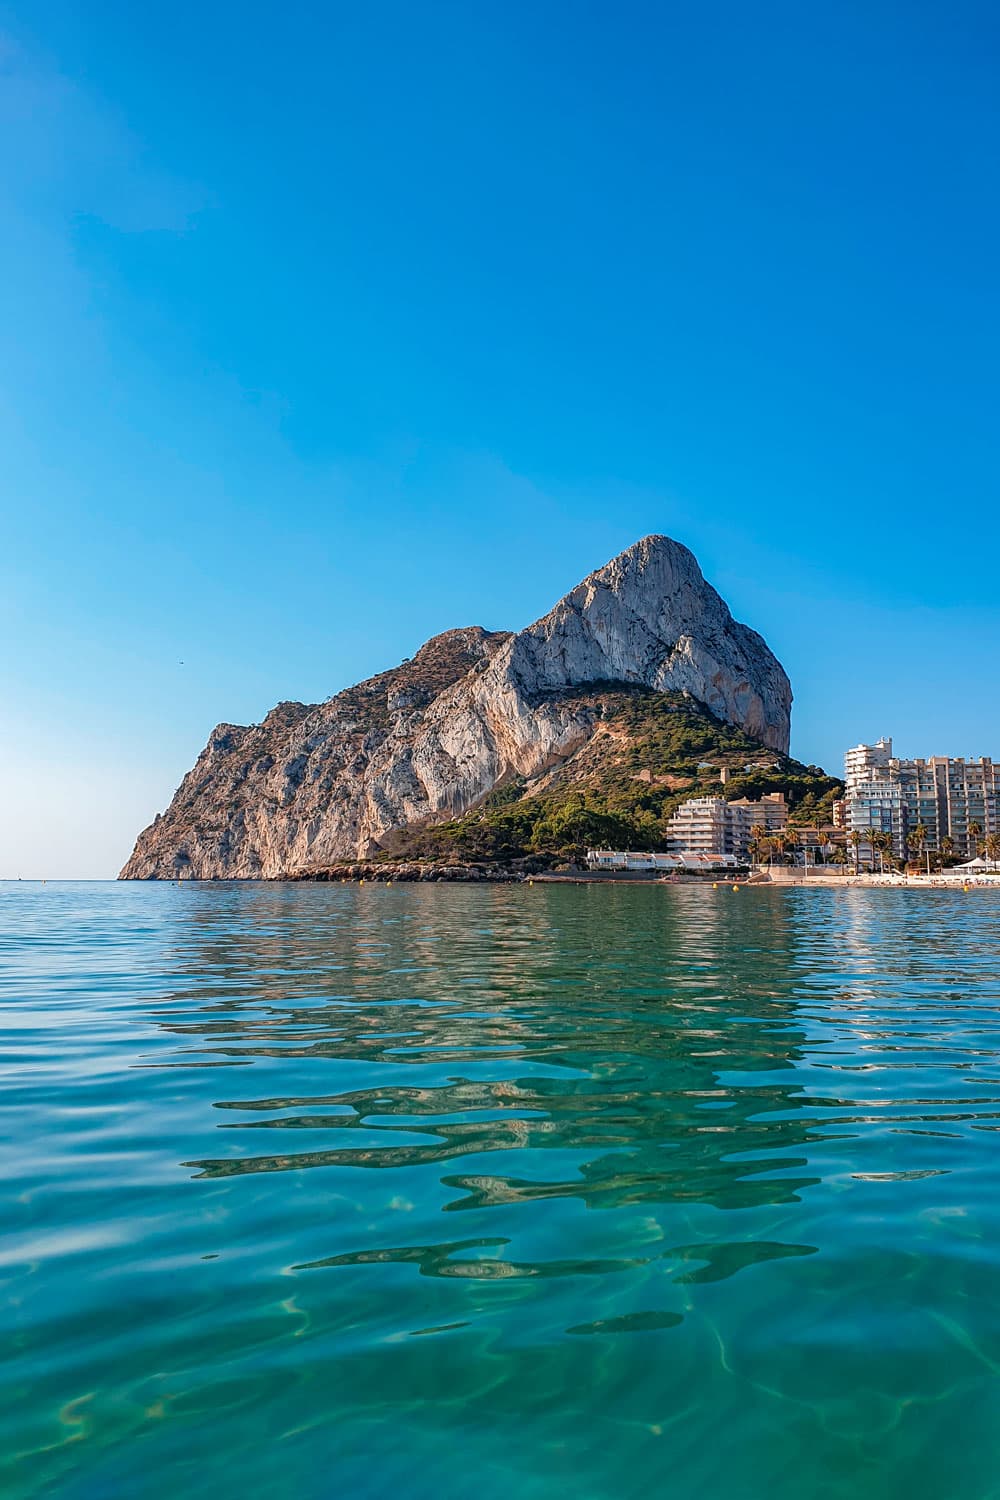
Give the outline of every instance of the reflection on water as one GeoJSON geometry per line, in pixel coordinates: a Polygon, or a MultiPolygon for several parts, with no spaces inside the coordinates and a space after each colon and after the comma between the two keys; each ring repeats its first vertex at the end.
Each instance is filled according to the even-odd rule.
{"type": "Polygon", "coordinates": [[[440,1176],[457,1194],[441,1205],[445,1212],[574,1196],[593,1209],[686,1199],[725,1208],[791,1200],[812,1179],[796,1175],[809,1122],[790,1108],[803,1092],[794,1070],[803,1037],[787,992],[791,963],[785,906],[771,902],[750,913],[757,962],[735,997],[725,970],[735,930],[694,892],[647,912],[637,927],[632,892],[584,891],[574,907],[546,890],[529,908],[513,906],[503,891],[471,896],[472,931],[457,929],[454,899],[419,903],[386,917],[377,894],[361,921],[354,910],[338,930],[309,928],[298,941],[306,972],[286,972],[287,935],[282,929],[254,934],[243,960],[260,977],[253,996],[199,990],[198,1014],[163,1022],[202,1062],[207,1052],[233,1063],[258,1058],[298,1059],[312,1068],[325,1059],[350,1078],[363,1071],[368,1085],[329,1093],[216,1102],[244,1116],[230,1130],[309,1131],[308,1145],[300,1137],[262,1138],[190,1164],[206,1177],[331,1166],[380,1169],[434,1167],[513,1150],[533,1165],[530,1179],[491,1166],[440,1176]],[[314,980],[335,937],[338,950],[334,996],[316,996],[314,980]],[[719,1083],[722,1070],[769,1075],[734,1090],[719,1083]],[[594,925],[594,898],[613,907],[594,925]],[[766,1181],[753,1153],[769,1152],[766,1181]]]}
{"type": "Polygon", "coordinates": [[[1000,1120],[1000,910],[989,893],[544,887],[5,887],[0,895],[3,1165],[10,1192],[0,1269],[13,1318],[3,1371],[4,1492],[20,1497],[245,1493],[266,1496],[387,1495],[640,1496],[653,1485],[675,1496],[992,1495],[992,1422],[1000,1389],[1000,1290],[994,1133],[1000,1120]]]}

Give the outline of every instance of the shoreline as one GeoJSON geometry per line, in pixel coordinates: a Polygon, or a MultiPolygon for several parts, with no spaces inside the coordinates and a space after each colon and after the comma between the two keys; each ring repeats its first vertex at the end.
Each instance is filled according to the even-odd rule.
{"type": "MultiPolygon", "coordinates": [[[[986,889],[1000,890],[1000,874],[963,876],[947,875],[838,875],[784,871],[776,877],[760,873],[720,872],[713,876],[709,874],[665,875],[646,871],[572,871],[492,869],[488,867],[404,867],[363,865],[359,868],[292,873],[263,877],[197,877],[129,879],[119,876],[114,883],[162,885],[269,884],[516,884],[613,885],[640,887],[682,886],[687,888],[720,889],[727,887],[780,890],[785,888],[955,890],[963,893],[986,889]]],[[[47,883],[40,877],[24,883],[47,883]]]]}

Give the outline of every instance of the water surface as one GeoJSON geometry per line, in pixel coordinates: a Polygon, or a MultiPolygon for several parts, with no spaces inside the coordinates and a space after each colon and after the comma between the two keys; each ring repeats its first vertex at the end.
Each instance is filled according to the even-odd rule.
{"type": "Polygon", "coordinates": [[[1000,900],[993,893],[592,887],[36,885],[0,885],[0,1168],[3,1180],[0,1494],[65,1500],[377,1497],[728,1500],[986,1500],[1000,1495],[1000,900]]]}

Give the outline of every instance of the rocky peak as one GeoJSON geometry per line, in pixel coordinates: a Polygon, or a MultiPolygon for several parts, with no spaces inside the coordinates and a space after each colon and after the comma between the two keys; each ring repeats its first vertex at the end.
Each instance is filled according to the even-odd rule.
{"type": "Polygon", "coordinates": [[[366,857],[393,829],[459,815],[515,775],[529,782],[564,764],[591,740],[599,716],[581,689],[598,684],[624,684],[687,694],[771,749],[787,751],[792,689],[783,670],[759,634],[736,621],[687,548],[663,536],[646,537],[583,580],[541,619],[515,635],[470,626],[433,637],[409,660],[320,704],[282,703],[258,726],[219,725],[165,814],[142,834],[122,875],[131,878],[170,878],[180,869],[197,878],[274,876],[343,858],[366,857]]]}
{"type": "Polygon", "coordinates": [[[736,621],[716,590],[705,580],[691,550],[664,536],[652,535],[639,541],[582,581],[539,621],[520,632],[497,658],[497,669],[529,696],[598,681],[640,684],[659,690],[685,690],[726,721],[738,725],[766,745],[784,752],[788,749],[792,694],[788,678],[760,635],[736,621]]]}

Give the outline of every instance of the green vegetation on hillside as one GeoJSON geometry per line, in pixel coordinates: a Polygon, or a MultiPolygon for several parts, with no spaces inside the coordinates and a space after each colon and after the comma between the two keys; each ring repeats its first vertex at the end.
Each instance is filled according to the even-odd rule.
{"type": "Polygon", "coordinates": [[[458,820],[397,831],[386,843],[385,857],[453,862],[510,860],[538,855],[550,863],[581,858],[586,848],[598,846],[647,850],[663,848],[665,823],[681,801],[701,794],[757,798],[769,791],[783,791],[788,799],[793,823],[829,822],[832,801],[843,785],[820,770],[769,750],[685,695],[601,684],[576,694],[578,702],[592,711],[596,728],[590,741],[532,792],[521,782],[513,782],[488,794],[474,810],[458,820]],[[722,767],[729,773],[725,786],[719,778],[722,767]]]}

